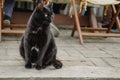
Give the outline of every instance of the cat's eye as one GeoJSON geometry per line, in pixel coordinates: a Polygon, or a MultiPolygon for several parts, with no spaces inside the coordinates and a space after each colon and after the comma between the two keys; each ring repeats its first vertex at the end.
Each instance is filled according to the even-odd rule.
{"type": "Polygon", "coordinates": [[[48,17],[47,13],[46,15],[45,13],[45,17],[48,17]]]}

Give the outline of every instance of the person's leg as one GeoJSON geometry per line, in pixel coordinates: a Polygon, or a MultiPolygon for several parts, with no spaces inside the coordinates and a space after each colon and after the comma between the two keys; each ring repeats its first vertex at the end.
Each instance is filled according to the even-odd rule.
{"type": "Polygon", "coordinates": [[[4,23],[9,24],[10,24],[10,18],[11,20],[13,10],[14,4],[15,3],[14,0],[5,0],[4,13],[4,23]]]}

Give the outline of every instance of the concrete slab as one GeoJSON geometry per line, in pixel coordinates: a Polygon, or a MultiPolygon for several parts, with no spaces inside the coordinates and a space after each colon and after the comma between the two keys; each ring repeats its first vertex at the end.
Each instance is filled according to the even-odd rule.
{"type": "Polygon", "coordinates": [[[24,62],[20,55],[19,54],[19,44],[20,36],[12,36],[12,37],[5,35],[3,36],[3,40],[0,44],[0,80],[120,80],[120,59],[119,54],[120,42],[120,38],[84,38],[85,42],[85,44],[80,46],[79,41],[76,33],[75,38],[71,37],[70,38],[71,30],[61,30],[60,33],[61,31],[60,37],[56,38],[56,43],[58,48],[58,52],[57,57],[59,59],[63,62],[64,65],[62,69],[57,69],[59,70],[54,69],[53,66],[51,66],[45,69],[39,71],[34,69],[25,69],[24,66],[24,62]]]}
{"type": "Polygon", "coordinates": [[[103,80],[107,80],[112,79],[110,80],[114,79],[112,80],[116,79],[120,79],[120,71],[117,71],[117,69],[108,67],[87,67],[83,66],[85,67],[76,66],[72,67],[73,66],[65,67],[65,65],[62,69],[56,70],[54,68],[50,67],[44,70],[40,70],[40,71],[33,69],[25,69],[25,68],[21,66],[15,67],[17,66],[12,66],[11,68],[11,65],[8,69],[8,66],[3,66],[5,67],[0,67],[0,80],[4,80],[3,79],[7,80],[11,79],[15,79],[18,80],[16,79],[23,80],[24,78],[28,79],[37,80],[35,79],[44,80],[49,79],[64,80],[68,79],[71,80],[92,80],[96,79],[99,80],[99,79],[103,80]]]}

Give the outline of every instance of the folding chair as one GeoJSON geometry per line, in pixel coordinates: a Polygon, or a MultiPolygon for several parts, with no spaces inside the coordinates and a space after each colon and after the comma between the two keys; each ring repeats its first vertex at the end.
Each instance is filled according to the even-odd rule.
{"type": "MultiPolygon", "coordinates": [[[[120,13],[120,5],[119,8],[116,10],[113,2],[113,4],[109,4],[107,5],[111,5],[114,13],[114,16],[111,22],[109,27],[107,28],[101,28],[103,27],[99,28],[98,25],[97,20],[94,14],[92,15],[91,16],[92,25],[94,26],[90,27],[86,27],[88,26],[84,27],[81,27],[80,23],[81,24],[80,20],[79,20],[81,16],[81,12],[83,9],[84,3],[80,8],[79,15],[78,13],[75,6],[76,6],[75,1],[73,0],[72,1],[74,9],[75,17],[75,24],[73,28],[71,36],[74,36],[74,32],[77,31],[79,35],[79,39],[81,44],[83,44],[84,43],[83,38],[83,36],[94,37],[120,37],[120,34],[116,34],[110,33],[110,31],[112,28],[114,23],[116,22],[117,24],[117,26],[120,32],[120,22],[118,18],[118,16],[120,13]],[[85,30],[89,31],[93,31],[95,33],[87,32],[89,33],[81,32],[85,30]],[[96,33],[94,31],[105,31],[105,33],[96,33]]],[[[86,2],[90,0],[82,0],[81,3],[83,1],[87,3],[89,2],[86,2]]],[[[118,5],[120,2],[120,1],[118,1],[118,5]]]]}
{"type": "MultiPolygon", "coordinates": [[[[26,24],[11,24],[7,25],[3,24],[3,16],[4,8],[4,4],[5,0],[0,0],[0,42],[2,39],[2,35],[3,33],[10,34],[20,34],[24,33],[24,30],[18,30],[20,29],[16,30],[10,30],[2,29],[7,27],[12,28],[25,28],[26,26],[26,24]]],[[[29,2],[33,2],[33,0],[14,0],[16,1],[29,2]]]]}

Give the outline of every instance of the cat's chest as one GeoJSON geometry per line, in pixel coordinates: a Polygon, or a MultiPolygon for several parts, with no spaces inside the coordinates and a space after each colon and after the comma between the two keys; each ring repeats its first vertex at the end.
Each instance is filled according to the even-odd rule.
{"type": "Polygon", "coordinates": [[[47,40],[48,33],[44,32],[39,30],[40,31],[32,30],[28,35],[29,44],[30,43],[33,45],[42,43],[40,44],[42,44],[46,42],[47,40]]]}

